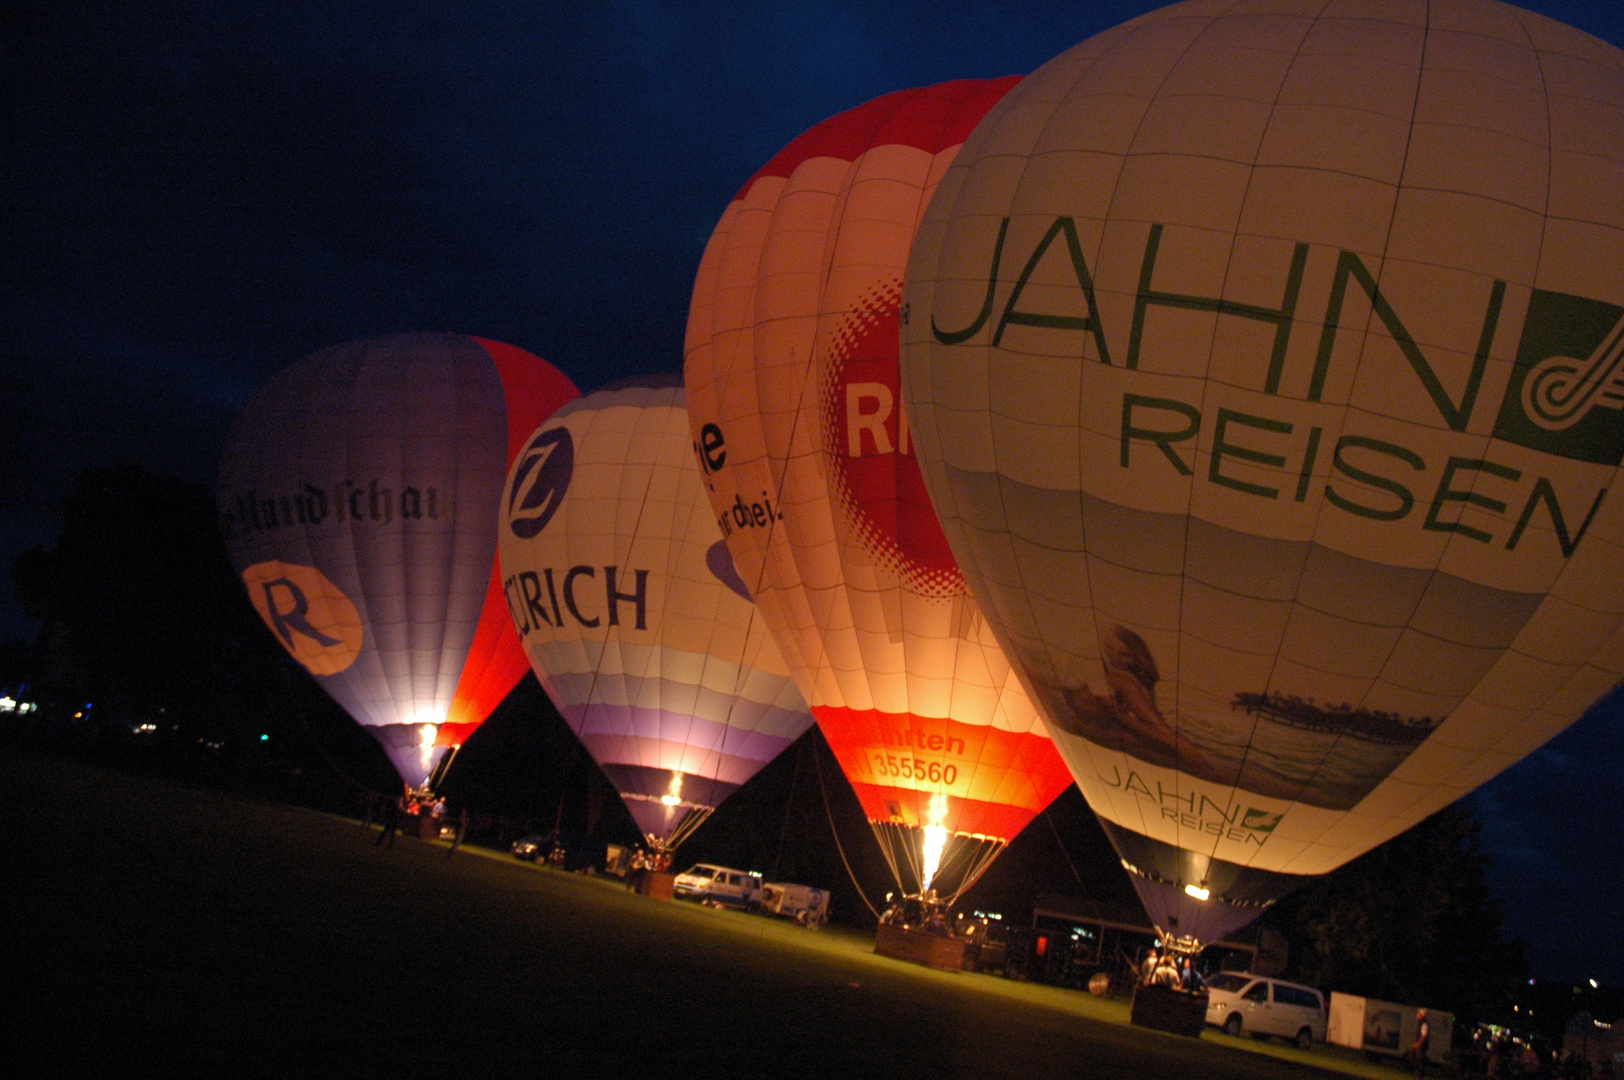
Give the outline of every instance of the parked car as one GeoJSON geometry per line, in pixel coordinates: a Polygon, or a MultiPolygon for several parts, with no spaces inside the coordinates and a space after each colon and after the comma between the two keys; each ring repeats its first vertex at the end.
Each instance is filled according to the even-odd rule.
{"type": "Polygon", "coordinates": [[[608,855],[609,845],[602,841],[580,836],[547,834],[525,836],[513,842],[510,849],[516,858],[526,861],[547,862],[569,871],[595,874],[604,868],[608,855]]]}
{"type": "Polygon", "coordinates": [[[529,835],[514,841],[511,846],[511,852],[518,859],[525,861],[544,860],[551,851],[555,843],[551,836],[529,835]]]}
{"type": "Polygon", "coordinates": [[[794,919],[799,924],[813,930],[821,929],[826,922],[829,895],[826,890],[800,884],[775,882],[762,884],[760,892],[759,905],[762,910],[768,913],[794,919]]]}
{"type": "Polygon", "coordinates": [[[697,864],[677,876],[674,883],[675,896],[750,909],[758,907],[762,882],[759,874],[708,864],[697,864]]]}
{"type": "Polygon", "coordinates": [[[1306,1050],[1316,1041],[1324,1042],[1326,1033],[1326,1007],[1322,993],[1311,987],[1248,973],[1225,972],[1207,978],[1209,1000],[1206,1021],[1233,1036],[1245,1031],[1259,1038],[1272,1035],[1293,1041],[1306,1050]]]}

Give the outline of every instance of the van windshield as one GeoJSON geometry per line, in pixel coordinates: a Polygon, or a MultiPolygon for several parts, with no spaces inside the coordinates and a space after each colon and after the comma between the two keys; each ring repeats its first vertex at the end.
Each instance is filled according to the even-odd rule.
{"type": "Polygon", "coordinates": [[[1221,973],[1207,978],[1206,982],[1209,988],[1227,992],[1237,992],[1253,980],[1249,977],[1228,973],[1221,973]]]}
{"type": "Polygon", "coordinates": [[[702,865],[696,865],[685,872],[684,876],[691,877],[708,879],[713,877],[715,872],[714,868],[702,865]]]}

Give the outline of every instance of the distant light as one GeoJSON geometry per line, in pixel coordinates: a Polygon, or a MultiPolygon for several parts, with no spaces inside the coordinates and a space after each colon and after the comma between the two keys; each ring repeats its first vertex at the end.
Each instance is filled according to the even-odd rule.
{"type": "Polygon", "coordinates": [[[7,712],[11,712],[16,710],[17,704],[16,700],[12,698],[8,695],[0,696],[0,711],[7,712]]]}
{"type": "Polygon", "coordinates": [[[1188,895],[1200,901],[1207,901],[1210,897],[1210,890],[1192,883],[1185,886],[1184,891],[1188,895]]]}
{"type": "Polygon", "coordinates": [[[1591,988],[1599,988],[1598,981],[1591,977],[1588,981],[1591,988]]]}
{"type": "Polygon", "coordinates": [[[269,737],[268,734],[262,733],[259,738],[261,742],[268,741],[269,737]]]}

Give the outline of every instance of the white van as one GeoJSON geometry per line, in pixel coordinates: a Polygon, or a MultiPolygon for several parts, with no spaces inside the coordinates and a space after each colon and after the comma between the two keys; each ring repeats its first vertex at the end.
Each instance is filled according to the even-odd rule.
{"type": "Polygon", "coordinates": [[[1326,1033],[1326,1010],[1323,994],[1311,987],[1247,973],[1226,972],[1207,978],[1209,1000],[1206,1021],[1233,1036],[1248,1032],[1259,1038],[1270,1035],[1293,1041],[1306,1050],[1315,1042],[1324,1042],[1326,1033]]]}
{"type": "Polygon", "coordinates": [[[676,877],[674,883],[675,896],[747,908],[758,906],[761,886],[760,875],[711,864],[696,864],[676,877]]]}

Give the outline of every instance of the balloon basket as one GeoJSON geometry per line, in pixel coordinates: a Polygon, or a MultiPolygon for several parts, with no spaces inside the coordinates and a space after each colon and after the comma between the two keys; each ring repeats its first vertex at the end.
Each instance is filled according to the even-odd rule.
{"type": "Polygon", "coordinates": [[[969,942],[965,940],[917,929],[891,924],[880,924],[877,930],[875,949],[876,954],[942,970],[960,970],[965,967],[969,942]]]}
{"type": "Polygon", "coordinates": [[[1130,1016],[1132,1024],[1181,1035],[1199,1037],[1204,1026],[1209,997],[1204,993],[1191,993],[1169,987],[1146,984],[1138,987],[1133,996],[1130,1016]]]}
{"type": "Polygon", "coordinates": [[[639,882],[637,889],[638,893],[658,900],[671,900],[674,896],[674,884],[676,875],[670,872],[650,871],[645,874],[639,882]]]}
{"type": "Polygon", "coordinates": [[[400,833],[425,840],[439,839],[442,819],[428,814],[415,815],[407,814],[402,816],[403,822],[400,828],[400,833]]]}

